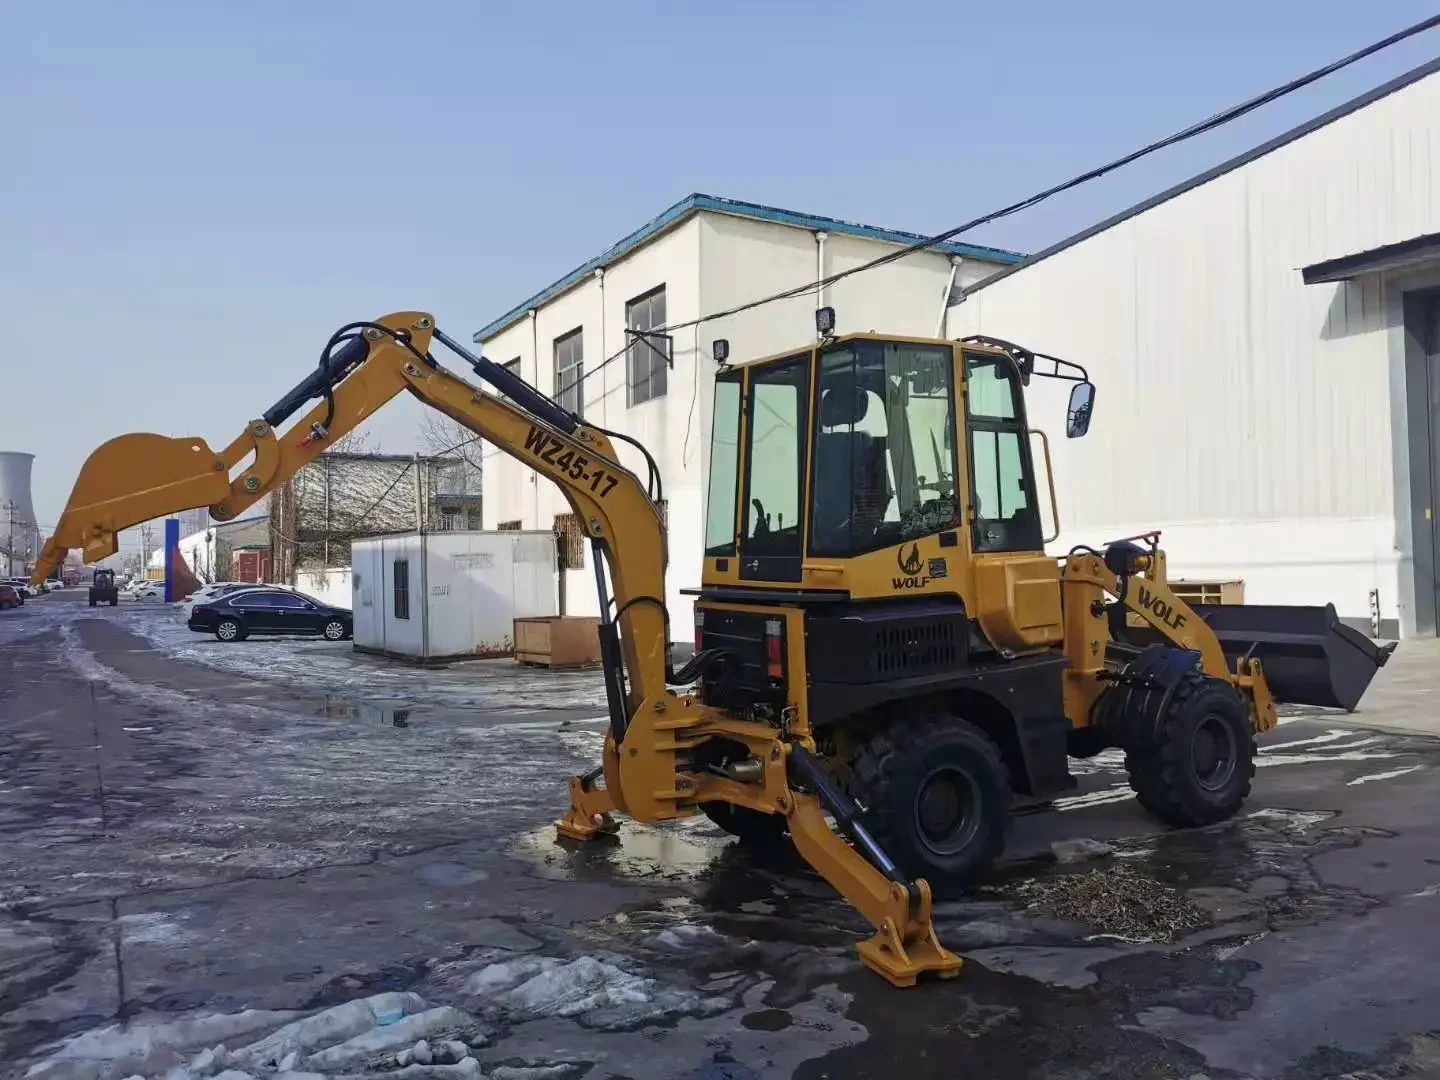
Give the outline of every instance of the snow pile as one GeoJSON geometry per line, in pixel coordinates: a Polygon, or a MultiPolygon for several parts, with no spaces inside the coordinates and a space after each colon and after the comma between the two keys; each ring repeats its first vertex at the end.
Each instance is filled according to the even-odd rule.
{"type": "MultiPolygon", "coordinates": [[[[471,1045],[482,1045],[487,1038],[476,1031],[477,1025],[469,1015],[451,1007],[443,1006],[414,1013],[391,1025],[370,1028],[335,1045],[311,1054],[306,1060],[307,1068],[328,1070],[355,1065],[373,1058],[381,1052],[413,1047],[408,1053],[408,1059],[399,1064],[409,1064],[413,1061],[426,1065],[432,1064],[434,1055],[426,1037],[444,1032],[467,1032],[471,1045]]],[[[460,1053],[460,1059],[468,1055],[460,1053]]]]}
{"type": "Polygon", "coordinates": [[[704,1017],[716,1015],[733,1007],[730,998],[705,996],[693,990],[663,985],[653,978],[627,971],[616,964],[591,956],[582,956],[568,962],[551,957],[525,957],[490,965],[470,977],[464,986],[476,1009],[513,1024],[550,1016],[571,1018],[586,1027],[606,1031],[634,1030],[647,1024],[685,1015],[704,1017]]]}
{"type": "Polygon", "coordinates": [[[97,1029],[66,1041],[45,1061],[28,1070],[27,1080],[250,1080],[325,1080],[335,1069],[347,1072],[379,1069],[402,1080],[464,1080],[481,1076],[479,1065],[469,1047],[485,1045],[487,1036],[473,1016],[452,1007],[431,1008],[415,993],[388,992],[350,1001],[302,1018],[295,1012],[248,1012],[97,1029]],[[224,1043],[252,1039],[233,1050],[224,1043]]]}
{"type": "MultiPolygon", "coordinates": [[[[123,1028],[118,1024],[92,1030],[64,1041],[48,1060],[31,1068],[26,1075],[29,1080],[117,1080],[137,1074],[158,1073],[182,1064],[193,1049],[251,1035],[289,1021],[296,1013],[247,1010],[237,1014],[204,1015],[165,1023],[136,1023],[123,1028]]],[[[213,1062],[216,1055],[206,1050],[213,1062]]]]}

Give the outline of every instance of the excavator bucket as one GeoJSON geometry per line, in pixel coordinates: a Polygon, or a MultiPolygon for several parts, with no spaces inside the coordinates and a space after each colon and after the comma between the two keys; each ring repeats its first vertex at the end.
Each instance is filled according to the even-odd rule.
{"type": "Polygon", "coordinates": [[[1379,644],[1339,620],[1334,606],[1212,605],[1196,604],[1193,609],[1213,629],[1233,669],[1236,659],[1248,655],[1261,661],[1269,689],[1277,702],[1354,710],[1378,670],[1387,662],[1397,643],[1379,644]]]}
{"type": "Polygon", "coordinates": [[[171,438],[147,432],[121,435],[104,443],[91,454],[83,466],[53,535],[47,540],[38,559],[34,574],[43,578],[62,563],[69,549],[80,549],[87,564],[111,555],[117,551],[119,531],[182,508],[213,505],[230,493],[227,466],[201,438],[171,438]]]}

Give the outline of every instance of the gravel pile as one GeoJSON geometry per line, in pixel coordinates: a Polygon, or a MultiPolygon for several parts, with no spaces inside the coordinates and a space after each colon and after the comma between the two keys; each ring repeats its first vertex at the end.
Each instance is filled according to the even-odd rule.
{"type": "Polygon", "coordinates": [[[1027,882],[1019,891],[1032,910],[1039,910],[1059,919],[1089,926],[1094,932],[1114,935],[1132,940],[1171,941],[1210,921],[1204,911],[1177,889],[1138,874],[1124,866],[1111,866],[1081,874],[1062,875],[1027,882]]]}

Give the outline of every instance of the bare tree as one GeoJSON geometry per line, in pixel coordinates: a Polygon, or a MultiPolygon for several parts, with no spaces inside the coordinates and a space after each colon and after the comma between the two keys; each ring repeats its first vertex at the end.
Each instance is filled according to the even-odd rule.
{"type": "Polygon", "coordinates": [[[432,455],[459,458],[460,468],[455,478],[446,477],[446,494],[480,494],[484,443],[473,432],[447,417],[432,411],[427,411],[422,418],[420,435],[424,446],[432,455]]]}

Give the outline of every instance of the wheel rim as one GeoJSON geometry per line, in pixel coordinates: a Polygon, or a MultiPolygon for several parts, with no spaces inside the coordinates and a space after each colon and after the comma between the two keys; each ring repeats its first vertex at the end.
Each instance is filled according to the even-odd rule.
{"type": "Polygon", "coordinates": [[[332,640],[339,640],[344,634],[344,625],[337,622],[330,622],[325,628],[324,632],[326,637],[332,640]]]}
{"type": "Polygon", "coordinates": [[[1238,744],[1232,728],[1219,714],[1209,713],[1196,725],[1191,740],[1191,761],[1195,779],[1202,788],[1211,792],[1223,789],[1235,774],[1238,760],[1238,744]]]}
{"type": "Polygon", "coordinates": [[[974,779],[966,773],[953,767],[942,767],[930,771],[918,787],[914,807],[916,831],[922,843],[937,855],[952,855],[958,853],[974,838],[979,826],[980,793],[974,779]]]}
{"type": "Polygon", "coordinates": [[[219,636],[224,640],[232,640],[236,637],[237,629],[235,625],[231,623],[222,623],[218,630],[219,636]]]}

